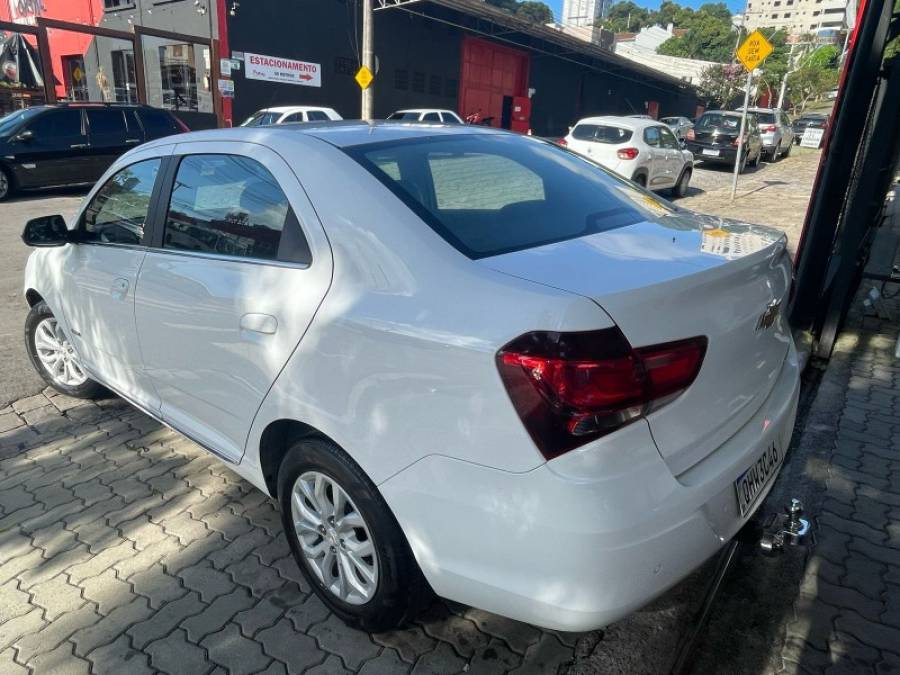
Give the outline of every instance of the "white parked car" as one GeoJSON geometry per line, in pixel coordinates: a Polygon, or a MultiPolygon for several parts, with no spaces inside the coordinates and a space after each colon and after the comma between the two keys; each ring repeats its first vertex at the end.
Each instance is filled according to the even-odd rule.
{"type": "Polygon", "coordinates": [[[464,124],[464,122],[457,113],[449,110],[439,109],[422,108],[420,109],[407,109],[397,111],[389,115],[386,119],[392,121],[417,122],[453,124],[464,124]]]}
{"type": "Polygon", "coordinates": [[[693,154],[683,148],[669,127],[654,120],[635,117],[600,116],[582,119],[572,128],[560,144],[651,190],[671,189],[674,196],[683,197],[687,192],[692,175],[693,163],[693,154]]]}
{"type": "Polygon", "coordinates": [[[281,504],[285,531],[299,566],[323,601],[341,618],[373,631],[407,621],[431,593],[547,628],[578,631],[606,625],[637,609],[696,569],[746,524],[771,487],[791,438],[799,391],[797,354],[781,308],[788,298],[792,264],[781,232],[683,211],[544,140],[483,127],[357,124],[203,131],[149,142],[120,157],[93,189],[68,229],[59,215],[29,221],[22,240],[35,247],[25,269],[26,345],[34,367],[52,387],[85,398],[106,387],[196,441],[281,504]]]}
{"type": "Polygon", "coordinates": [[[314,106],[279,106],[262,109],[252,115],[239,126],[245,127],[266,126],[270,125],[300,122],[323,121],[335,121],[343,119],[333,108],[314,106]]]}

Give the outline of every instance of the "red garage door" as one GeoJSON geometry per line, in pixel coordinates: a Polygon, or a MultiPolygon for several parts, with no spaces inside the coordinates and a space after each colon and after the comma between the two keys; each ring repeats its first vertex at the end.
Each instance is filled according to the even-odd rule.
{"type": "Polygon", "coordinates": [[[465,116],[480,112],[481,119],[490,118],[491,126],[508,128],[525,133],[529,126],[527,113],[523,115],[522,97],[527,99],[529,61],[528,53],[476,38],[465,37],[463,41],[459,100],[461,113],[465,116]]]}

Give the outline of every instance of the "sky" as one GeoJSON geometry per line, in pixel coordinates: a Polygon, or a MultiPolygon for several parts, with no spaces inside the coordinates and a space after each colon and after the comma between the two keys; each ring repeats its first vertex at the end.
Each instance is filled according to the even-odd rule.
{"type": "MultiPolygon", "coordinates": [[[[563,0],[545,0],[552,10],[558,20],[561,15],[563,0]]],[[[739,12],[743,11],[745,0],[724,0],[732,12],[739,12]]],[[[681,5],[696,8],[708,1],[720,1],[718,0],[675,0],[681,5]]],[[[661,0],[634,0],[638,5],[658,10],[661,0]]]]}

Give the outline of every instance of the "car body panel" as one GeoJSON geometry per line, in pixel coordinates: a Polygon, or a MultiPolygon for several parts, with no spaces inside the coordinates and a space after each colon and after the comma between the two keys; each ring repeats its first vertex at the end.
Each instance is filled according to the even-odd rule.
{"type": "MultiPolygon", "coordinates": [[[[774,159],[777,154],[783,154],[788,147],[794,143],[794,131],[790,119],[781,109],[749,107],[748,112],[757,115],[760,132],[760,139],[766,152],[774,159]]],[[[740,108],[736,111],[740,112],[744,108],[740,108]]]]}

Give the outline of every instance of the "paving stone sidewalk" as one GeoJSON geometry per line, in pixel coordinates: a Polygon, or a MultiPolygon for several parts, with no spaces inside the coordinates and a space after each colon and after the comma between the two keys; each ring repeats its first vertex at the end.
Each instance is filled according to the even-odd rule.
{"type": "Polygon", "coordinates": [[[463,606],[437,602],[409,629],[374,636],[348,628],[325,608],[302,579],[285,541],[276,504],[191,442],[116,399],[92,403],[55,395],[49,390],[0,410],[0,675],[68,673],[269,674],[331,674],[553,673],[573,660],[579,636],[549,632],[463,606]]]}

